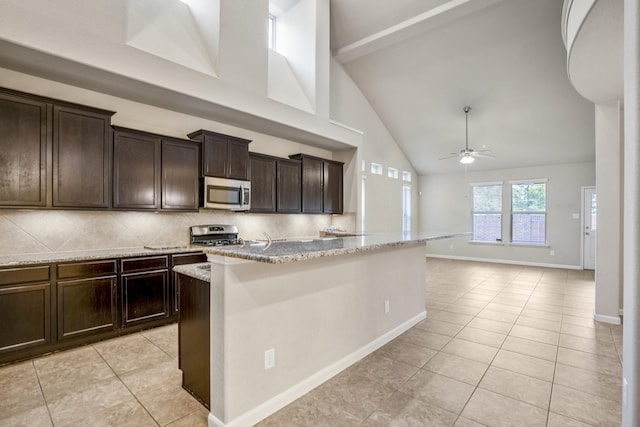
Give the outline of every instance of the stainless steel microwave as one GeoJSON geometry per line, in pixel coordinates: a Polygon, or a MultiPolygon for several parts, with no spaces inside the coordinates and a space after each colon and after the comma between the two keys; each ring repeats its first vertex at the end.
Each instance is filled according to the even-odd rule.
{"type": "Polygon", "coordinates": [[[251,189],[251,185],[250,181],[237,180],[213,177],[204,177],[202,185],[202,207],[206,208],[232,210],[235,211],[247,211],[250,209],[251,189]]]}

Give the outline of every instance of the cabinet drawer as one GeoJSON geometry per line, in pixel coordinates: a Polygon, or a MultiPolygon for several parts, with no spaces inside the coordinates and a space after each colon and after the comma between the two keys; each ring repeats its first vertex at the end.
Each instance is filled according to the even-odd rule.
{"type": "Polygon", "coordinates": [[[126,273],[140,271],[152,270],[167,269],[168,267],[168,256],[164,256],[150,257],[125,259],[121,260],[121,269],[122,273],[126,273]]]}
{"type": "Polygon", "coordinates": [[[57,275],[58,279],[83,278],[99,277],[104,276],[115,275],[117,266],[116,260],[104,260],[106,261],[92,262],[88,262],[65,264],[59,264],[57,267],[57,275]]]}
{"type": "Polygon", "coordinates": [[[47,265],[44,266],[16,268],[4,269],[0,270],[0,286],[10,284],[17,284],[35,282],[48,282],[50,278],[50,267],[47,265]]]}
{"type": "Polygon", "coordinates": [[[172,258],[173,264],[174,266],[179,265],[191,264],[205,262],[207,261],[207,256],[203,253],[191,253],[187,254],[183,254],[173,255],[172,258]]]}

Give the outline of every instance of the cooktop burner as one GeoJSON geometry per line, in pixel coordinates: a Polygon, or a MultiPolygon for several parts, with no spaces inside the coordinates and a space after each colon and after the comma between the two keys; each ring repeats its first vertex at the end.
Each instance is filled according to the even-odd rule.
{"type": "Polygon", "coordinates": [[[211,225],[200,225],[190,227],[190,240],[192,245],[209,246],[217,246],[234,245],[238,244],[238,231],[237,227],[233,225],[215,224],[211,225]]]}

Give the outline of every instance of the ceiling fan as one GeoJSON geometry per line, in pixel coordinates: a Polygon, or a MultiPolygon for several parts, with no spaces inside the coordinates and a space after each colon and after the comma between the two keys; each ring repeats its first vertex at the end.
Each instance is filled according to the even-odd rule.
{"type": "Polygon", "coordinates": [[[466,165],[474,162],[476,157],[495,158],[491,150],[482,150],[476,151],[468,147],[468,114],[471,109],[468,105],[463,108],[465,113],[466,131],[465,148],[461,150],[457,153],[450,153],[449,155],[439,159],[440,160],[448,159],[452,158],[459,157],[459,162],[466,165]]]}

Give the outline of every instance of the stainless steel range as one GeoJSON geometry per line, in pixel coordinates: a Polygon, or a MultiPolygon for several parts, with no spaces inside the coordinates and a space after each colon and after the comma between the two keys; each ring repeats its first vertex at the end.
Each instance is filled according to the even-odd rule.
{"type": "Polygon", "coordinates": [[[190,237],[191,245],[210,246],[216,246],[235,245],[240,243],[238,236],[238,231],[237,227],[233,225],[214,224],[212,225],[200,225],[190,227],[190,237]]]}

